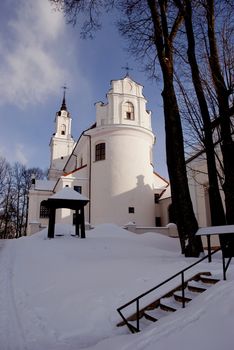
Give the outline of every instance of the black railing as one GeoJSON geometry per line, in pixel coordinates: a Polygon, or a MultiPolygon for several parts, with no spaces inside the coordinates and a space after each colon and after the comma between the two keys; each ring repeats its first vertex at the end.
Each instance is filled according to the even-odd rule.
{"type": "Polygon", "coordinates": [[[177,277],[181,275],[182,298],[182,306],[184,309],[185,305],[185,291],[186,285],[184,275],[184,273],[196,265],[200,263],[206,259],[209,259],[212,255],[221,250],[221,248],[219,248],[208,254],[191,265],[185,268],[159,284],[147,291],[141,294],[127,303],[118,308],[117,310],[126,325],[132,333],[139,332],[140,330],[139,324],[140,322],[140,299],[141,299],[152,292],[169,282],[177,277]],[[133,326],[127,319],[123,314],[121,311],[133,303],[136,303],[136,327],[133,326]]]}

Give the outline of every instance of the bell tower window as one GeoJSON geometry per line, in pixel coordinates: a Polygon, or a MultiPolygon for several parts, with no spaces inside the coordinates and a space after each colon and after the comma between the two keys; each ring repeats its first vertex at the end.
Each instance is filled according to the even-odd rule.
{"type": "Polygon", "coordinates": [[[61,127],[61,135],[65,135],[66,133],[66,128],[65,124],[62,124],[61,127]]]}
{"type": "Polygon", "coordinates": [[[132,103],[130,102],[125,102],[123,106],[123,108],[124,118],[128,120],[133,120],[135,119],[134,112],[134,107],[132,103]]]}

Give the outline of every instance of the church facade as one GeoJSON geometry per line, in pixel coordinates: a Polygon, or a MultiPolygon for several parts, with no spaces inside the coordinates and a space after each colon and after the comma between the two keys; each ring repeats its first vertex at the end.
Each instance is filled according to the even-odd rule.
{"type": "MultiPolygon", "coordinates": [[[[93,125],[82,133],[76,143],[71,135],[71,117],[67,109],[64,95],[60,111],[55,114],[55,132],[52,136],[50,143],[51,156],[48,180],[41,180],[33,179],[29,194],[28,234],[32,234],[48,223],[48,213],[42,202],[55,193],[68,186],[79,192],[90,200],[85,210],[85,220],[92,225],[104,223],[112,223],[123,226],[130,222],[134,222],[137,226],[164,226],[169,222],[168,213],[168,207],[170,203],[169,183],[153,170],[153,146],[155,142],[155,136],[152,131],[151,122],[151,113],[146,107],[147,102],[143,94],[143,87],[127,75],[122,79],[111,81],[111,87],[107,94],[107,103],[100,102],[96,103],[96,119],[93,125]]],[[[56,222],[74,224],[74,213],[68,209],[61,209],[57,211],[56,222]]]]}

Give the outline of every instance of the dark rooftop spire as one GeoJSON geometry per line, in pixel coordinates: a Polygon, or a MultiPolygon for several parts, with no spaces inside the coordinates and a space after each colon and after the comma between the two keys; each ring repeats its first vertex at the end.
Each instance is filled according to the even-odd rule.
{"type": "Polygon", "coordinates": [[[67,87],[65,86],[62,87],[64,90],[62,104],[60,110],[62,111],[63,110],[67,111],[66,102],[65,98],[66,92],[67,87]]]}

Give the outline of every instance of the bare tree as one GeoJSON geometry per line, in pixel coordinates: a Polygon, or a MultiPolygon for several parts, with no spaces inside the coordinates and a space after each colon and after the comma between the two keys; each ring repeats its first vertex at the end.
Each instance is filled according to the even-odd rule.
{"type": "Polygon", "coordinates": [[[0,183],[1,187],[0,198],[0,237],[5,239],[10,238],[18,238],[26,234],[28,207],[28,194],[31,184],[32,175],[35,175],[39,179],[45,178],[45,172],[38,168],[34,168],[28,169],[23,165],[19,163],[15,163],[12,167],[4,158],[0,158],[0,183]]]}
{"type": "Polygon", "coordinates": [[[11,168],[9,164],[8,163],[7,168],[6,175],[4,183],[4,191],[3,196],[1,201],[2,213],[2,217],[1,234],[4,239],[15,236],[15,232],[13,224],[13,218],[15,213],[15,209],[13,204],[14,198],[14,194],[12,190],[13,184],[13,173],[11,168]]]}
{"type": "MultiPolygon", "coordinates": [[[[211,221],[213,225],[217,225],[226,224],[225,215],[222,203],[217,175],[216,162],[214,148],[211,119],[209,110],[206,98],[196,54],[196,49],[193,20],[193,8],[190,0],[174,0],[175,3],[184,15],[184,22],[187,40],[187,52],[188,62],[190,66],[192,80],[200,111],[202,126],[199,126],[196,130],[200,137],[204,145],[206,156],[208,175],[209,183],[209,187],[208,189],[211,214],[211,221]]],[[[190,121],[196,119],[197,111],[193,112],[190,121]]],[[[193,126],[197,127],[197,120],[201,119],[197,118],[193,126]]],[[[188,97],[186,94],[186,101],[188,101],[188,97]]],[[[192,105],[187,106],[189,109],[192,105]]]]}
{"type": "Polygon", "coordinates": [[[38,179],[42,179],[45,177],[45,173],[39,168],[33,168],[27,169],[23,164],[15,163],[13,167],[14,187],[13,185],[15,195],[14,197],[15,217],[14,215],[15,233],[15,237],[18,238],[26,234],[27,221],[28,207],[28,195],[31,184],[32,176],[34,176],[38,179]]]}
{"type": "Polygon", "coordinates": [[[9,165],[6,161],[5,158],[1,157],[0,160],[0,237],[3,238],[4,238],[5,227],[4,226],[5,219],[4,216],[5,211],[4,209],[5,205],[4,200],[6,188],[6,182],[9,165]]]}
{"type": "MultiPolygon", "coordinates": [[[[208,45],[207,45],[210,68],[218,104],[219,114],[219,119],[221,138],[221,148],[223,159],[225,182],[223,186],[225,195],[226,211],[226,219],[228,224],[234,224],[234,161],[233,163],[234,155],[234,142],[232,136],[232,129],[230,117],[230,109],[234,106],[230,106],[230,96],[233,92],[234,86],[232,80],[232,86],[228,85],[228,81],[223,74],[220,62],[220,57],[217,45],[216,32],[215,5],[214,0],[206,0],[204,3],[204,7],[206,12],[207,26],[208,45]]],[[[228,3],[228,5],[232,5],[231,10],[234,7],[233,2],[228,3]]],[[[233,66],[232,68],[232,75],[233,73],[233,66]]]]}

